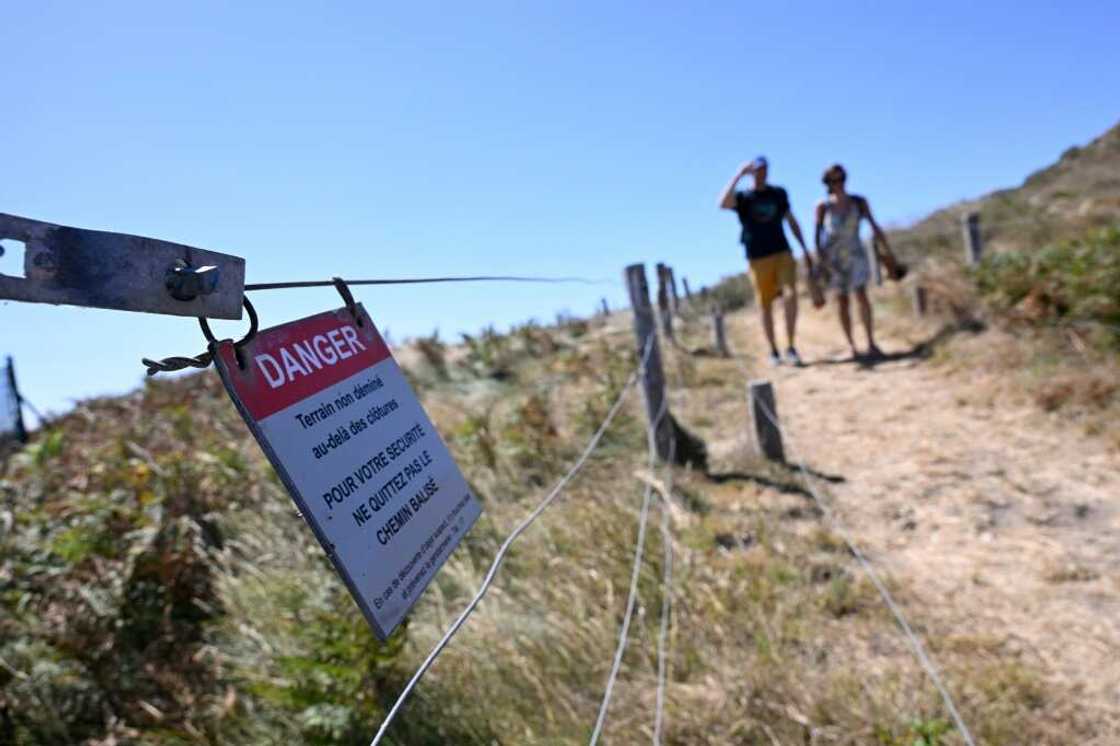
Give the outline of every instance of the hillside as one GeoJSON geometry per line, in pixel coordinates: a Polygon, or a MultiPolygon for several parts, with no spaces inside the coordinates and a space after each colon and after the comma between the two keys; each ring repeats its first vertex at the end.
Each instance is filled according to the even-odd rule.
{"type": "Polygon", "coordinates": [[[963,256],[960,217],[970,212],[980,212],[984,244],[994,251],[1035,248],[1055,240],[1078,238],[1093,229],[1114,225],[1120,221],[1120,128],[1118,124],[1083,147],[1072,147],[1062,153],[1058,161],[1029,175],[1020,186],[996,191],[978,198],[964,201],[934,212],[914,225],[891,231],[892,242],[900,253],[912,259],[927,255],[956,259],[963,256]]]}

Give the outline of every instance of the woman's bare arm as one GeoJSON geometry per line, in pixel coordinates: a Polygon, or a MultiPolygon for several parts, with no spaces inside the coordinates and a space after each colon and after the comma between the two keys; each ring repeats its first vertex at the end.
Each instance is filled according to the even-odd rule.
{"type": "Polygon", "coordinates": [[[862,197],[859,202],[863,215],[868,221],[872,229],[873,234],[876,240],[880,242],[888,254],[893,254],[886,235],[874,218],[868,201],[862,197]]]}
{"type": "Polygon", "coordinates": [[[822,240],[826,207],[825,201],[817,202],[815,210],[815,246],[818,256],[822,256],[822,240]]]}

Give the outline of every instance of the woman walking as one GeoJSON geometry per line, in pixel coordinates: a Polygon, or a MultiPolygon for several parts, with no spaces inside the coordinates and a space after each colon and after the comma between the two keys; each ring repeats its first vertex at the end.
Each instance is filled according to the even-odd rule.
{"type": "Polygon", "coordinates": [[[854,293],[859,308],[860,318],[867,335],[867,355],[872,358],[883,356],[874,339],[872,311],[867,294],[867,285],[871,276],[870,258],[858,235],[862,219],[868,220],[875,238],[885,249],[887,257],[893,258],[886,236],[874,219],[866,198],[845,192],[846,170],[839,164],[834,164],[824,171],[822,180],[828,191],[828,197],[817,205],[815,239],[818,257],[830,276],[829,286],[836,296],[841,325],[854,358],[860,357],[853,337],[849,297],[854,293]]]}

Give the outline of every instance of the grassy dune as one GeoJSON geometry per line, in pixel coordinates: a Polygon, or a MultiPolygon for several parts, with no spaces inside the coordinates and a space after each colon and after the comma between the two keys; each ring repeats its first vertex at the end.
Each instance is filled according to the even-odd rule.
{"type": "MultiPolygon", "coordinates": [[[[599,322],[570,321],[559,327],[528,325],[507,336],[490,333],[453,347],[430,339],[399,351],[427,406],[485,504],[485,515],[401,630],[385,646],[375,641],[210,372],[151,384],[129,397],[85,402],[11,458],[4,469],[0,596],[0,741],[24,744],[365,743],[408,675],[477,586],[503,536],[573,459],[616,396],[635,362],[626,315],[599,322]]],[[[671,510],[677,559],[665,743],[956,743],[938,698],[914,662],[874,592],[815,509],[794,472],[752,458],[742,433],[742,362],[695,355],[707,332],[695,321],[683,330],[683,346],[665,353],[674,410],[714,446],[713,475],[676,469],[671,510]]],[[[649,474],[639,400],[633,396],[600,449],[562,499],[517,545],[489,597],[423,683],[391,734],[393,744],[579,743],[587,740],[597,710],[622,614],[642,489],[651,477],[663,485],[668,473],[649,474]]],[[[989,743],[1064,743],[1041,716],[1046,696],[1029,665],[983,654],[984,640],[939,642],[938,629],[929,632],[967,717],[989,743]]],[[[606,731],[608,744],[645,743],[651,733],[663,554],[654,512],[641,578],[641,599],[606,731]]],[[[904,601],[909,589],[897,579],[890,582],[904,601]]]]}

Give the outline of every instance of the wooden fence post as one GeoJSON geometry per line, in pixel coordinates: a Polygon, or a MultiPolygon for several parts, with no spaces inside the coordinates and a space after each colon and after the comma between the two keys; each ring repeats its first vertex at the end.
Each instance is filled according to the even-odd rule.
{"type": "Polygon", "coordinates": [[[662,332],[668,340],[674,340],[672,318],[673,314],[669,299],[669,290],[668,279],[665,265],[658,263],[656,266],[658,278],[657,306],[662,332]]]}
{"type": "Polygon", "coordinates": [[[692,298],[692,293],[688,282],[687,277],[682,277],[682,281],[685,298],[687,302],[691,302],[692,298]]]}
{"type": "Polygon", "coordinates": [[[713,327],[713,345],[717,355],[721,357],[730,357],[730,353],[726,341],[724,321],[722,310],[718,304],[711,305],[711,312],[713,327]]]}
{"type": "Polygon", "coordinates": [[[601,300],[601,312],[603,316],[609,315],[609,307],[607,299],[604,296],[601,300]]]}
{"type": "Polygon", "coordinates": [[[668,409],[665,388],[665,381],[644,264],[635,264],[626,267],[625,276],[633,311],[635,333],[639,360],[645,359],[645,374],[642,381],[647,416],[655,428],[655,440],[658,457],[667,462],[675,452],[675,427],[668,409]]]}
{"type": "Polygon", "coordinates": [[[964,240],[966,263],[971,266],[979,264],[982,254],[982,243],[980,227],[980,215],[975,211],[962,217],[962,229],[964,240]]]}
{"type": "Polygon", "coordinates": [[[773,389],[770,381],[756,380],[749,383],[749,395],[750,413],[753,425],[756,448],[759,454],[772,461],[784,462],[785,458],[780,429],[777,424],[777,413],[773,389]]]}
{"type": "Polygon", "coordinates": [[[925,316],[927,309],[927,292],[924,286],[918,285],[913,288],[913,294],[912,298],[913,304],[913,309],[916,316],[921,317],[925,316]]]}
{"type": "Polygon", "coordinates": [[[670,265],[665,265],[669,299],[671,312],[676,316],[679,312],[679,299],[675,277],[673,270],[670,265]]]}

